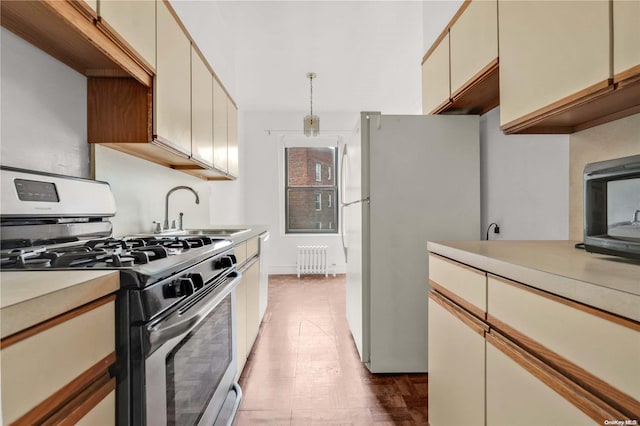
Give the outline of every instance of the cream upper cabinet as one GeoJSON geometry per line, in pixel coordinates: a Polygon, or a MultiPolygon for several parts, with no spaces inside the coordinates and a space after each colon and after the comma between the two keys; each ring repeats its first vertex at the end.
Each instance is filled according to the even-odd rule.
{"type": "Polygon", "coordinates": [[[213,82],[213,98],[214,148],[214,166],[227,173],[228,169],[227,122],[227,97],[223,88],[216,78],[213,82]]]}
{"type": "Polygon", "coordinates": [[[447,34],[433,50],[428,55],[422,66],[422,108],[423,114],[429,114],[434,112],[449,101],[450,97],[449,42],[449,34],[447,34]]]}
{"type": "Polygon", "coordinates": [[[192,156],[198,160],[203,162],[209,166],[213,166],[213,76],[196,50],[192,47],[191,59],[192,75],[191,94],[192,104],[192,156]]]}
{"type": "Polygon", "coordinates": [[[157,5],[157,73],[155,77],[154,92],[154,133],[158,140],[187,155],[191,154],[191,42],[164,1],[158,0],[157,5]]]}
{"type": "Polygon", "coordinates": [[[490,65],[498,56],[498,19],[497,0],[485,1],[476,0],[471,2],[450,29],[450,46],[451,86],[452,98],[462,88],[490,65]]]}
{"type": "Polygon", "coordinates": [[[238,166],[239,162],[238,143],[238,111],[236,107],[230,99],[227,99],[227,117],[228,151],[228,173],[233,176],[238,176],[239,170],[238,166]]]}
{"type": "Polygon", "coordinates": [[[500,99],[501,111],[501,126],[505,125],[580,92],[595,90],[606,86],[610,77],[610,25],[609,0],[586,1],[544,1],[500,0],[499,5],[500,99]]]}
{"type": "Polygon", "coordinates": [[[156,0],[100,0],[99,19],[105,22],[119,34],[141,57],[152,69],[155,69],[156,63],[156,0]]]}
{"type": "MultiPolygon", "coordinates": [[[[626,0],[613,0],[613,71],[615,80],[628,78],[630,75],[619,76],[620,74],[635,67],[640,68],[640,1],[626,0]]],[[[636,76],[640,74],[640,69],[636,69],[631,74],[636,76]]]]}

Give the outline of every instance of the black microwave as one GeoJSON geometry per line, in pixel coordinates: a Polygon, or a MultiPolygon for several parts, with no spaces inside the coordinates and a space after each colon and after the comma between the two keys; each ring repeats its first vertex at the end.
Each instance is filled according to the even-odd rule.
{"type": "Polygon", "coordinates": [[[586,250],[590,252],[612,255],[635,259],[640,259],[640,155],[587,164],[584,170],[584,245],[586,250]]]}

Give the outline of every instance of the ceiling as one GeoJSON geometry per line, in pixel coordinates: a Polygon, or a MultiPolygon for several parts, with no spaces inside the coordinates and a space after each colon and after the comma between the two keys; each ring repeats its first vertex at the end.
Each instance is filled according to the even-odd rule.
{"type": "Polygon", "coordinates": [[[378,110],[388,113],[421,113],[421,83],[420,62],[425,51],[423,39],[423,15],[430,21],[427,26],[437,35],[458,7],[460,1],[251,1],[209,1],[173,0],[172,4],[183,22],[240,108],[246,111],[308,111],[310,98],[308,72],[315,72],[318,76],[313,81],[313,113],[348,111],[378,110]]]}

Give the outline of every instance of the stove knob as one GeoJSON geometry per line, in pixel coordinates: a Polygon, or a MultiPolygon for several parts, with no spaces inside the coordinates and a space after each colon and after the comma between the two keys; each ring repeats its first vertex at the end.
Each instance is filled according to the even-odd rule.
{"type": "Polygon", "coordinates": [[[231,255],[225,255],[220,258],[216,261],[214,265],[214,269],[219,270],[230,268],[234,265],[235,256],[231,255]]]}
{"type": "Polygon", "coordinates": [[[191,279],[187,278],[180,278],[175,281],[164,286],[163,293],[165,298],[179,298],[183,297],[188,296],[194,293],[194,285],[191,279]]]}
{"type": "Polygon", "coordinates": [[[204,279],[201,273],[190,273],[186,275],[186,278],[190,279],[192,281],[195,292],[204,287],[204,279]]]}

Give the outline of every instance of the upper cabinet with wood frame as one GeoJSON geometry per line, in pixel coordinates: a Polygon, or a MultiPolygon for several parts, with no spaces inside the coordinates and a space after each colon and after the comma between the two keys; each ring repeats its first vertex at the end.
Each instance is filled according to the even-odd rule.
{"type": "Polygon", "coordinates": [[[498,45],[497,0],[477,1],[466,0],[423,59],[423,113],[435,114],[445,112],[483,114],[499,104],[498,70],[498,45]]]}
{"type": "Polygon", "coordinates": [[[570,133],[640,112],[640,84],[618,84],[614,78],[614,73],[629,82],[640,82],[639,52],[640,48],[638,5],[634,2],[603,0],[559,1],[549,2],[501,0],[499,4],[499,24],[501,129],[506,133],[570,133]]]}
{"type": "Polygon", "coordinates": [[[136,57],[141,60],[141,65],[147,67],[151,74],[155,74],[156,60],[156,0],[100,0],[100,5],[97,26],[112,36],[117,43],[121,44],[122,48],[134,52],[136,57]]]}

